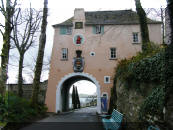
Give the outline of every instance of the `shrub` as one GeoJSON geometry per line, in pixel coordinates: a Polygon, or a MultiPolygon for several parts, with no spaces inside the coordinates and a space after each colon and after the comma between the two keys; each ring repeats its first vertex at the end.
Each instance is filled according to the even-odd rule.
{"type": "Polygon", "coordinates": [[[150,122],[153,122],[158,120],[162,120],[163,118],[163,111],[164,105],[165,95],[165,91],[164,87],[157,87],[159,88],[155,88],[152,92],[145,100],[141,106],[140,108],[139,115],[139,119],[146,121],[146,120],[150,122]]]}
{"type": "Polygon", "coordinates": [[[30,101],[23,98],[21,98],[14,94],[10,93],[6,93],[4,97],[0,96],[0,122],[23,122],[30,121],[30,119],[46,112],[46,107],[43,105],[39,105],[35,108],[32,107],[30,101]]]}

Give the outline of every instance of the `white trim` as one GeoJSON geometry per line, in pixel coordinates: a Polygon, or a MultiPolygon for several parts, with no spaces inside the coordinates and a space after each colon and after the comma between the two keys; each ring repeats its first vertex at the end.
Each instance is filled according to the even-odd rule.
{"type": "Polygon", "coordinates": [[[110,82],[110,76],[104,76],[104,82],[105,84],[109,84],[110,82]],[[109,81],[107,83],[106,78],[109,78],[109,81]]]}
{"type": "Polygon", "coordinates": [[[94,56],[95,56],[95,52],[90,52],[90,56],[94,56]],[[93,54],[94,55],[92,55],[92,54],[93,54]]]}
{"type": "Polygon", "coordinates": [[[85,77],[89,79],[96,85],[97,89],[96,92],[97,90],[97,112],[100,113],[101,113],[101,96],[100,98],[101,92],[100,93],[101,89],[101,85],[100,87],[98,80],[97,82],[96,78],[91,75],[87,73],[68,73],[70,74],[66,75],[61,79],[56,87],[57,88],[56,91],[56,109],[55,107],[56,112],[60,111],[60,112],[62,111],[61,94],[62,87],[64,82],[70,78],[77,76],[80,76],[85,77]]]}
{"type": "Polygon", "coordinates": [[[110,47],[110,57],[111,60],[117,59],[117,48],[115,47],[110,47]],[[114,49],[115,49],[115,57],[111,57],[112,55],[111,56],[112,51],[111,50],[114,49]]]}
{"type": "Polygon", "coordinates": [[[68,58],[68,48],[61,48],[61,59],[63,60],[67,60],[68,58]],[[64,56],[65,56],[65,57],[64,58],[64,56]]]}
{"type": "Polygon", "coordinates": [[[132,35],[133,40],[132,38],[133,42],[134,43],[139,43],[139,32],[133,32],[132,35]]]}

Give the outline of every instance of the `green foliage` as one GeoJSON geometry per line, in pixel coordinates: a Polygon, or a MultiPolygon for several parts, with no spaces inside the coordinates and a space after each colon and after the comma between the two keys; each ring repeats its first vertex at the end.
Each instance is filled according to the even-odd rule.
{"type": "Polygon", "coordinates": [[[73,86],[72,95],[72,99],[73,109],[77,109],[76,94],[75,93],[75,86],[73,86]]]}
{"type": "MultiPolygon", "coordinates": [[[[127,90],[133,87],[136,91],[141,93],[144,97],[140,88],[140,84],[143,83],[156,83],[161,85],[161,87],[156,87],[148,97],[145,97],[146,98],[142,106],[141,105],[140,115],[140,119],[147,120],[147,119],[156,117],[160,119],[163,114],[163,109],[165,94],[164,90],[165,82],[165,49],[164,47],[160,47],[154,44],[155,43],[151,43],[147,45],[149,46],[148,47],[147,51],[141,53],[140,51],[136,56],[135,56],[129,59],[125,59],[120,61],[116,69],[115,77],[114,80],[114,84],[113,88],[115,91],[114,93],[111,93],[111,98],[114,96],[114,100],[118,100],[115,98],[116,96],[116,80],[118,79],[126,83],[127,90]]],[[[117,105],[112,105],[110,109],[112,109],[112,107],[117,105]]]]}
{"type": "Polygon", "coordinates": [[[152,121],[157,120],[161,120],[163,117],[163,112],[162,112],[163,110],[165,98],[165,91],[164,87],[157,87],[159,88],[155,88],[152,92],[145,100],[141,106],[140,109],[139,114],[139,118],[142,120],[152,121]],[[155,116],[155,120],[154,118],[155,116]]]}
{"type": "Polygon", "coordinates": [[[164,82],[164,78],[165,62],[165,54],[164,49],[162,49],[152,43],[151,42],[149,49],[145,52],[142,53],[140,52],[135,56],[130,59],[126,60],[128,59],[121,60],[118,65],[116,71],[116,76],[120,79],[124,81],[130,81],[134,80],[138,82],[160,81],[164,82]]]}
{"type": "Polygon", "coordinates": [[[77,88],[76,86],[73,86],[72,96],[72,100],[73,108],[74,109],[80,108],[80,102],[77,88]]]}
{"type": "Polygon", "coordinates": [[[80,102],[78,92],[77,87],[75,87],[76,98],[77,108],[80,108],[80,102]]]}
{"type": "Polygon", "coordinates": [[[34,109],[31,105],[31,101],[27,100],[23,98],[18,97],[17,95],[6,93],[4,97],[0,96],[0,122],[22,122],[31,121],[29,120],[34,118],[32,117],[35,117],[41,114],[44,114],[46,111],[47,110],[45,106],[43,105],[39,105],[35,108],[34,109]]]}

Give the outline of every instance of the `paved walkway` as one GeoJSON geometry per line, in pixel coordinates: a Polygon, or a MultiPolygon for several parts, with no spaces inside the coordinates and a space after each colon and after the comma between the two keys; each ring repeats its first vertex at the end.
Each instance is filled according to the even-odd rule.
{"type": "Polygon", "coordinates": [[[31,125],[21,129],[22,130],[103,130],[102,121],[101,123],[96,113],[96,107],[87,107],[89,108],[84,108],[77,110],[76,110],[73,112],[64,113],[57,115],[50,116],[37,122],[38,123],[34,123],[31,125]]]}

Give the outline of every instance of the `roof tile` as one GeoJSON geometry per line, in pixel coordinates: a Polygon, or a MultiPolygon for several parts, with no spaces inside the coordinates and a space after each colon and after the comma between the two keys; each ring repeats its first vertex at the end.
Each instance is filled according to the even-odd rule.
{"type": "MultiPolygon", "coordinates": [[[[131,10],[117,10],[115,11],[99,11],[89,12],[85,12],[85,16],[86,22],[85,20],[85,25],[95,25],[99,24],[108,25],[124,25],[135,24],[139,24],[138,16],[136,12],[131,10]]],[[[73,26],[73,17],[59,24],[53,25],[53,27],[64,26],[73,26]]],[[[147,19],[148,23],[151,24],[161,24],[161,22],[159,21],[152,20],[148,18],[147,19]]]]}

